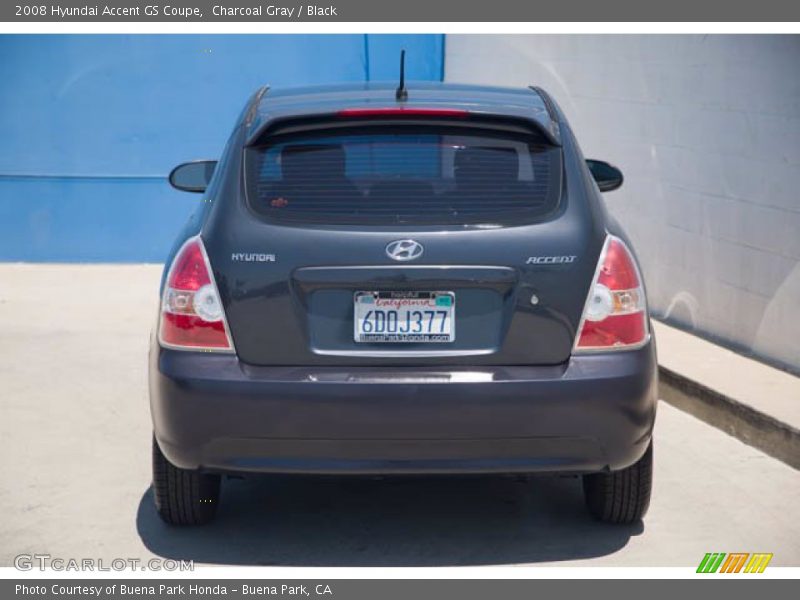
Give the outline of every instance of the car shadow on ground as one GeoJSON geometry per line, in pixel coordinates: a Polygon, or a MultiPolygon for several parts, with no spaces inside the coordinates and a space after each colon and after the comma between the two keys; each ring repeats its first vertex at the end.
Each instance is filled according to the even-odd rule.
{"type": "Polygon", "coordinates": [[[578,478],[538,477],[529,479],[506,477],[398,477],[382,479],[291,476],[274,476],[224,480],[218,519],[212,524],[196,528],[170,527],[162,523],[156,513],[150,488],[144,493],[137,511],[137,530],[146,547],[155,554],[167,558],[230,565],[327,566],[441,566],[531,563],[590,558],[610,554],[625,546],[629,538],[644,531],[641,522],[626,527],[596,523],[585,511],[580,483],[578,478]]]}

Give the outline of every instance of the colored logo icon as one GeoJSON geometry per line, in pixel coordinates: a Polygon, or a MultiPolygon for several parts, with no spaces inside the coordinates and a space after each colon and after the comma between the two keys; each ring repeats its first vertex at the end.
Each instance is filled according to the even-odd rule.
{"type": "Polygon", "coordinates": [[[773,557],[773,553],[706,553],[704,557],[701,561],[696,571],[698,573],[763,573],[773,557]]]}

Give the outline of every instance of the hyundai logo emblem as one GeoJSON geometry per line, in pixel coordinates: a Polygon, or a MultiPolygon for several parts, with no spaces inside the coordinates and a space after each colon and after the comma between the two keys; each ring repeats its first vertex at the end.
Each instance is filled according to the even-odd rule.
{"type": "Polygon", "coordinates": [[[386,253],[391,259],[402,262],[409,261],[419,258],[423,253],[424,249],[422,245],[414,240],[410,239],[398,240],[389,243],[386,247],[386,253]]]}

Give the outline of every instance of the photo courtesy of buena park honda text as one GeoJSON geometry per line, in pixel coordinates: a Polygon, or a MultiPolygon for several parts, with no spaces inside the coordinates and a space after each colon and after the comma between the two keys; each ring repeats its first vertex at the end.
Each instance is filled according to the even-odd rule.
{"type": "Polygon", "coordinates": [[[136,0],[24,2],[0,5],[0,539],[0,597],[33,600],[316,598],[320,600],[581,597],[605,593],[667,600],[694,594],[775,598],[796,596],[800,559],[800,5],[774,0],[753,4],[568,0],[560,3],[338,0],[323,3],[189,0],[145,4],[136,0]]]}

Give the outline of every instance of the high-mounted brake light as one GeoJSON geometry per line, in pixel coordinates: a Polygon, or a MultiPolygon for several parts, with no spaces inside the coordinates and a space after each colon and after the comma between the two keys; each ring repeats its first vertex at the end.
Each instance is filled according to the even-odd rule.
{"type": "Polygon", "coordinates": [[[162,346],[177,349],[232,352],[233,348],[219,295],[202,241],[198,236],[188,239],[175,256],[167,277],[162,303],[159,330],[159,341],[162,346]]]}
{"type": "Polygon", "coordinates": [[[642,280],[632,255],[623,241],[617,237],[608,235],[599,259],[598,268],[589,293],[575,343],[575,352],[598,350],[630,349],[640,346],[646,342],[649,335],[646,311],[646,303],[642,280]]]}
{"type": "Polygon", "coordinates": [[[345,118],[369,118],[392,117],[428,117],[451,118],[465,118],[469,115],[469,111],[458,109],[434,108],[415,108],[393,107],[386,107],[384,108],[354,108],[344,109],[337,112],[337,116],[345,118]]]}

